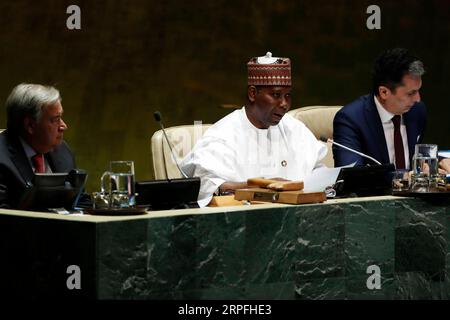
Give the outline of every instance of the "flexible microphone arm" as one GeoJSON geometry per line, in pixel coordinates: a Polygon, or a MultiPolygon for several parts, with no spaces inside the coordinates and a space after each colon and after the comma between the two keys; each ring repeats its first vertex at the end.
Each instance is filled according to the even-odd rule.
{"type": "MultiPolygon", "coordinates": [[[[154,112],[154,118],[159,124],[163,132],[163,134],[169,147],[172,158],[176,165],[178,169],[184,178],[188,178],[188,177],[182,169],[181,169],[175,156],[169,139],[165,131],[165,129],[162,122],[162,117],[159,111],[155,111],[157,112],[154,112]]],[[[166,170],[167,179],[169,179],[167,171],[166,170]]]]}
{"type": "Polygon", "coordinates": [[[348,147],[341,144],[333,141],[333,139],[326,139],[324,136],[320,137],[320,140],[324,142],[329,142],[342,148],[359,155],[361,156],[369,159],[376,163],[376,164],[381,165],[381,163],[377,160],[365,154],[348,147]]]}

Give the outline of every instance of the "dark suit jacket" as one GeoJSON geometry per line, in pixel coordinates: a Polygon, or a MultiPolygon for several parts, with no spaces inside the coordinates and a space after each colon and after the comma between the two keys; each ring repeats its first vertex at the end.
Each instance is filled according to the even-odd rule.
{"type": "MultiPolygon", "coordinates": [[[[23,193],[27,185],[31,183],[34,173],[18,137],[8,133],[8,131],[5,131],[0,134],[0,207],[7,208],[16,208],[23,193]]],[[[76,167],[74,157],[67,144],[64,142],[51,152],[44,154],[53,172],[56,173],[68,172],[76,167]]]]}
{"type": "MultiPolygon", "coordinates": [[[[373,157],[384,164],[390,163],[389,156],[382,123],[375,104],[374,99],[372,94],[361,97],[345,106],[336,114],[333,124],[333,131],[334,141],[373,157]]],[[[426,124],[426,109],[424,103],[420,102],[414,105],[407,113],[403,114],[407,132],[410,164],[414,152],[415,144],[421,143],[423,137],[426,124]]],[[[359,165],[375,164],[370,160],[333,145],[333,154],[336,167],[346,165],[355,162],[359,165]]]]}

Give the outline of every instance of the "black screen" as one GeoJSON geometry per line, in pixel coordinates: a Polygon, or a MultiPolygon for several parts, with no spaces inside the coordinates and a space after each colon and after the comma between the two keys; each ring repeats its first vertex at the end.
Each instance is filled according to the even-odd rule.
{"type": "Polygon", "coordinates": [[[136,194],[137,192],[136,201],[138,206],[148,206],[154,210],[159,210],[183,208],[194,207],[198,207],[197,201],[200,185],[200,178],[180,178],[182,179],[160,180],[152,180],[136,182],[136,194]]]}
{"type": "Polygon", "coordinates": [[[83,189],[88,175],[83,170],[73,170],[68,173],[55,173],[35,174],[28,188],[26,188],[18,205],[18,209],[23,210],[33,210],[46,211],[50,208],[64,208],[68,210],[73,210],[83,189]]]}

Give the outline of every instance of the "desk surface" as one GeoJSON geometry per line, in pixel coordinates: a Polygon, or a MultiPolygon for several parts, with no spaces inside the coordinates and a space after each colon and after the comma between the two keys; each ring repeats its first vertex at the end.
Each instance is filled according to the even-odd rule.
{"type": "Polygon", "coordinates": [[[24,217],[63,220],[76,221],[92,223],[100,223],[117,221],[134,220],[158,218],[173,216],[192,215],[200,215],[229,212],[234,212],[259,210],[275,208],[292,207],[323,206],[344,203],[375,201],[386,200],[401,199],[401,197],[391,196],[377,196],[375,197],[345,198],[346,199],[330,199],[323,203],[313,204],[307,204],[297,205],[273,203],[238,206],[218,207],[211,207],[184,209],[157,211],[150,211],[145,214],[136,215],[118,216],[91,215],[87,214],[77,215],[66,215],[42,212],[16,210],[4,209],[0,209],[0,214],[24,217]]]}

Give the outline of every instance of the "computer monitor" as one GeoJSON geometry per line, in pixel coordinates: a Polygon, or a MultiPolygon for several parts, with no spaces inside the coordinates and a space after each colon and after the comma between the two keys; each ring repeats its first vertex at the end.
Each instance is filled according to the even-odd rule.
{"type": "Polygon", "coordinates": [[[68,173],[36,173],[33,178],[29,187],[26,188],[19,202],[18,209],[23,210],[27,210],[48,211],[53,208],[64,208],[67,210],[72,210],[74,209],[83,190],[87,179],[87,175],[85,171],[81,170],[72,170],[68,173]]]}
{"type": "Polygon", "coordinates": [[[137,206],[147,206],[151,210],[161,210],[187,208],[194,208],[198,207],[197,200],[200,187],[200,178],[180,178],[182,179],[157,180],[137,181],[135,184],[135,190],[137,194],[136,199],[137,206]]]}
{"type": "Polygon", "coordinates": [[[388,195],[392,193],[392,174],[395,170],[395,166],[392,164],[385,164],[383,165],[360,166],[341,169],[334,187],[337,197],[360,196],[365,196],[388,195]]]}

